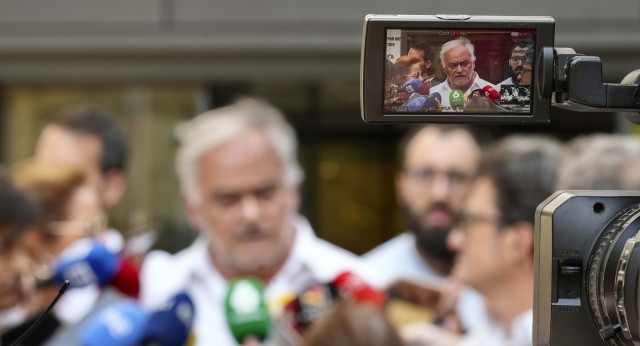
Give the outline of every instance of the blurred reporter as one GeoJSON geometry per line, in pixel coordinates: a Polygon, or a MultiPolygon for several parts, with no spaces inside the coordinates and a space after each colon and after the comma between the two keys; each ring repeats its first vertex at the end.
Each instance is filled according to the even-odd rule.
{"type": "MultiPolygon", "coordinates": [[[[15,340],[31,325],[35,307],[33,303],[34,297],[34,283],[29,276],[29,259],[21,246],[21,239],[25,232],[28,232],[39,224],[41,216],[38,206],[23,192],[16,187],[2,171],[0,171],[0,266],[1,270],[0,275],[0,333],[2,337],[0,344],[9,344],[15,340]]],[[[39,333],[28,338],[27,342],[34,345],[41,344],[58,326],[57,320],[50,318],[46,318],[41,326],[39,333]]]]}
{"type": "Polygon", "coordinates": [[[486,325],[477,329],[462,339],[461,345],[531,345],[532,341],[534,270],[533,266],[534,220],[536,206],[555,191],[556,174],[559,163],[561,148],[559,143],[551,139],[540,137],[510,136],[496,143],[488,152],[482,164],[479,176],[474,183],[455,228],[448,236],[448,245],[458,253],[452,274],[463,283],[473,287],[484,296],[490,319],[486,325]]]}
{"type": "Polygon", "coordinates": [[[313,282],[327,282],[344,270],[359,271],[360,264],[355,256],[316,237],[309,223],[297,213],[300,199],[299,186],[303,175],[297,159],[297,142],[293,130],[278,110],[266,103],[252,99],[243,99],[231,105],[199,115],[179,130],[181,143],[178,153],[176,166],[181,185],[182,199],[191,225],[200,231],[200,237],[188,248],[174,255],[158,251],[149,254],[142,267],[141,302],[152,309],[178,291],[186,291],[193,299],[196,310],[194,329],[197,345],[235,345],[236,342],[226,321],[224,303],[230,281],[237,278],[253,276],[265,283],[266,300],[270,301],[279,295],[299,292],[313,282]]]}
{"type": "MultiPolygon", "coordinates": [[[[39,204],[43,211],[43,222],[23,236],[23,243],[33,262],[32,273],[41,284],[37,292],[42,301],[40,309],[44,309],[57,293],[59,287],[52,279],[60,262],[60,258],[70,252],[72,258],[87,256],[94,247],[91,242],[96,241],[99,245],[101,237],[106,231],[106,215],[100,195],[93,185],[89,184],[84,170],[75,165],[58,162],[28,161],[17,166],[13,171],[15,182],[39,204]]],[[[114,289],[99,284],[110,277],[98,278],[103,275],[113,275],[114,271],[102,274],[90,271],[95,268],[88,262],[79,263],[71,274],[78,274],[77,278],[84,282],[78,287],[79,282],[72,279],[76,288],[72,289],[61,298],[53,311],[61,326],[51,338],[47,341],[46,345],[71,345],[83,323],[92,315],[121,298],[121,294],[114,289]]],[[[106,243],[100,246],[110,264],[108,267],[115,270],[116,252],[110,252],[106,243]]]]}

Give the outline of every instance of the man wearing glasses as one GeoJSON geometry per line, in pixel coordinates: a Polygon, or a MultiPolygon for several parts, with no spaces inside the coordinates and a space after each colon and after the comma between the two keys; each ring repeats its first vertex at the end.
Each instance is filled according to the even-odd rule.
{"type": "MultiPolygon", "coordinates": [[[[401,146],[402,169],[397,175],[395,181],[397,196],[407,223],[408,230],[364,255],[365,261],[375,269],[381,283],[393,291],[393,287],[400,281],[416,282],[439,290],[444,286],[453,264],[453,253],[446,248],[446,239],[462,206],[477,170],[480,158],[480,150],[476,141],[469,131],[461,126],[440,126],[430,125],[418,129],[408,134],[401,146]]],[[[477,314],[458,311],[463,319],[475,320],[477,314]]],[[[468,309],[473,311],[482,310],[481,301],[474,304],[467,304],[468,309]]]]}
{"type": "Polygon", "coordinates": [[[561,147],[556,141],[541,137],[512,136],[502,140],[492,147],[483,163],[478,177],[473,184],[456,227],[450,232],[447,243],[457,254],[452,275],[464,284],[472,287],[484,296],[487,310],[490,316],[489,323],[463,338],[461,345],[531,345],[532,335],[532,313],[534,282],[533,246],[534,240],[534,218],[536,207],[554,191],[561,147]]]}
{"type": "Polygon", "coordinates": [[[533,52],[533,44],[531,40],[526,39],[515,44],[512,48],[507,71],[507,78],[499,84],[502,86],[507,85],[530,85],[531,83],[532,62],[533,52]]]}
{"type": "Polygon", "coordinates": [[[442,101],[443,111],[455,111],[451,104],[451,100],[463,100],[466,93],[476,89],[482,89],[487,86],[496,87],[487,81],[481,78],[475,70],[475,47],[467,38],[461,37],[443,44],[440,53],[440,59],[447,78],[444,82],[437,85],[430,90],[432,94],[436,92],[440,93],[442,97],[442,101]]]}

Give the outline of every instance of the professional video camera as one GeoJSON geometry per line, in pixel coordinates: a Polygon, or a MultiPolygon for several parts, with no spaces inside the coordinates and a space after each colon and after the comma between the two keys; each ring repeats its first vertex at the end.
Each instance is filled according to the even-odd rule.
{"type": "MultiPolygon", "coordinates": [[[[554,48],[554,20],[549,17],[514,17],[447,15],[422,16],[370,15],[365,18],[361,64],[361,99],[362,119],[368,122],[386,122],[532,124],[550,123],[550,106],[577,111],[623,112],[631,122],[640,123],[640,70],[633,71],[619,84],[602,83],[602,64],[598,57],[584,56],[569,48],[554,48]],[[441,59],[431,55],[431,67],[410,57],[410,49],[428,54],[447,49],[446,42],[460,39],[472,56],[452,59],[447,66],[439,65],[441,59]],[[441,69],[444,75],[436,75],[441,69]]],[[[640,345],[640,192],[604,191],[559,191],[540,204],[536,213],[535,238],[535,285],[533,340],[536,345],[640,345]]]]}

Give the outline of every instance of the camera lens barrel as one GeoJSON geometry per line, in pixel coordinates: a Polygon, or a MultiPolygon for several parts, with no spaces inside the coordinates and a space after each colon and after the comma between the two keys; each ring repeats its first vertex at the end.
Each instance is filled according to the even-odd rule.
{"type": "Polygon", "coordinates": [[[589,308],[593,318],[604,340],[610,340],[615,343],[617,333],[622,332],[618,341],[627,340],[640,341],[640,322],[638,318],[638,280],[640,268],[640,204],[636,204],[623,211],[611,221],[594,245],[591,260],[591,265],[588,269],[588,280],[587,291],[589,299],[589,308]]]}

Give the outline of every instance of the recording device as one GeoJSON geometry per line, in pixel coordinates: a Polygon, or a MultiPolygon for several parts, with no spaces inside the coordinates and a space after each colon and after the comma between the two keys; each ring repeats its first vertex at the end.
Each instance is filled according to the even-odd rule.
{"type": "Polygon", "coordinates": [[[38,287],[42,287],[57,284],[61,284],[66,281],[72,282],[70,288],[84,287],[93,284],[104,285],[109,284],[125,295],[137,298],[139,291],[139,279],[137,265],[130,259],[121,257],[107,248],[98,240],[90,238],[83,238],[71,244],[61,252],[54,262],[51,269],[42,272],[36,284],[38,287]]]}
{"type": "MultiPolygon", "coordinates": [[[[361,62],[361,116],[365,122],[387,122],[534,124],[550,123],[550,105],[576,111],[621,112],[640,112],[640,70],[632,72],[619,84],[603,83],[601,62],[598,57],[584,56],[569,48],[554,48],[554,18],[548,17],[441,15],[367,15],[364,23],[361,62]],[[434,52],[431,63],[434,75],[429,81],[431,94],[437,92],[443,95],[438,106],[411,107],[394,97],[394,91],[406,85],[414,86],[428,81],[424,74],[417,77],[407,71],[422,66],[419,61],[404,58],[418,54],[412,47],[417,42],[429,44],[434,52]],[[476,102],[467,108],[466,95],[476,89],[484,89],[494,103],[476,102]]],[[[630,116],[629,120],[640,123],[640,116],[630,116]]]]}
{"type": "Polygon", "coordinates": [[[242,344],[246,337],[252,336],[263,342],[267,337],[271,327],[271,320],[264,293],[264,284],[257,278],[248,277],[239,279],[231,282],[225,299],[225,309],[228,325],[234,337],[239,344],[242,344]]]}
{"type": "Polygon", "coordinates": [[[284,315],[285,320],[294,328],[301,333],[313,322],[332,309],[335,302],[345,299],[356,301],[360,303],[366,303],[382,307],[386,304],[387,300],[385,295],[371,286],[361,278],[349,271],[346,271],[341,273],[329,283],[315,284],[308,287],[295,299],[291,301],[285,306],[284,315]]]}
{"type": "Polygon", "coordinates": [[[54,266],[55,268],[54,277],[57,282],[63,282],[68,279],[71,283],[71,288],[82,287],[92,284],[103,284],[110,280],[115,276],[118,266],[118,261],[117,254],[110,251],[96,240],[89,238],[83,238],[73,243],[63,250],[56,260],[54,266]]]}
{"type": "Polygon", "coordinates": [[[301,333],[313,322],[332,309],[334,302],[339,298],[336,289],[329,284],[315,284],[308,287],[295,299],[290,302],[285,306],[284,315],[285,320],[296,330],[301,333]]]}
{"type": "Polygon", "coordinates": [[[639,291],[640,267],[640,193],[620,191],[559,191],[540,204],[536,212],[535,248],[534,337],[534,345],[637,345],[640,341],[639,291]]]}
{"type": "MultiPolygon", "coordinates": [[[[550,17],[505,17],[454,15],[412,16],[368,15],[364,24],[361,66],[361,98],[362,118],[367,122],[389,122],[529,124],[549,123],[550,106],[582,112],[624,112],[629,121],[640,124],[640,69],[629,73],[620,84],[603,83],[601,60],[597,57],[580,55],[570,48],[554,48],[554,20],[550,17]],[[402,104],[385,102],[386,90],[410,77],[404,71],[407,59],[402,56],[416,53],[411,49],[414,42],[428,43],[435,50],[431,63],[438,70],[429,92],[442,94],[438,107],[424,107],[409,113],[402,104]]],[[[538,206],[535,218],[535,272],[533,345],[640,345],[640,191],[558,191],[538,206]]]]}

